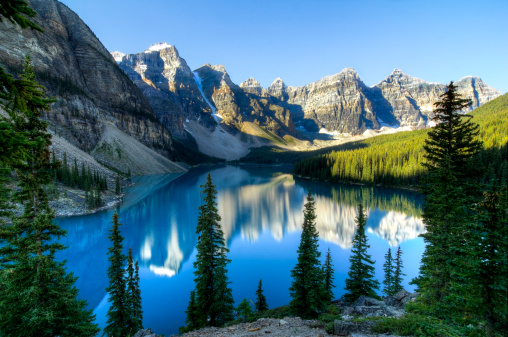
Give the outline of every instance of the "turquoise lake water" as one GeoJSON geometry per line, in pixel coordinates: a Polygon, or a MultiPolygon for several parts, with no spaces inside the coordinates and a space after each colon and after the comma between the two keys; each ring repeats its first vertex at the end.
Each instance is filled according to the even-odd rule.
{"type": "MultiPolygon", "coordinates": [[[[390,246],[395,251],[400,244],[403,253],[405,290],[413,291],[408,282],[417,275],[424,244],[418,235],[424,232],[421,216],[423,200],[420,194],[404,190],[333,184],[297,178],[290,174],[287,168],[259,166],[212,166],[193,169],[175,179],[175,175],[164,175],[137,177],[124,202],[118,207],[125,254],[132,247],[134,259],[139,261],[144,318],[144,326],[159,334],[169,335],[177,332],[184,323],[190,292],[194,287],[193,262],[195,261],[197,236],[195,231],[200,200],[200,185],[204,184],[209,172],[218,191],[217,199],[222,228],[230,251],[228,258],[233,261],[227,266],[236,305],[244,298],[255,300],[255,293],[260,277],[270,308],[287,304],[289,300],[290,272],[296,263],[305,199],[309,188],[316,200],[317,228],[320,234],[320,250],[324,261],[324,254],[330,247],[335,271],[335,298],[342,296],[349,265],[350,248],[355,229],[354,220],[358,203],[362,202],[367,211],[368,240],[371,246],[369,252],[376,261],[376,277],[382,283],[384,256],[390,246]]],[[[109,303],[105,289],[108,283],[106,271],[108,267],[107,250],[111,243],[107,238],[114,210],[108,210],[91,215],[56,219],[69,234],[61,242],[70,248],[57,255],[60,260],[67,259],[67,268],[80,278],[75,284],[80,290],[80,297],[87,300],[89,308],[93,309],[100,327],[104,326],[109,303]]]]}

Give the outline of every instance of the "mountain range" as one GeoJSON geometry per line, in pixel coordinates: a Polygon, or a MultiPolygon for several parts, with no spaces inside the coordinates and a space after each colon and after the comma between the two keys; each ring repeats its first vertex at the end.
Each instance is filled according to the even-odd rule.
{"type": "MultiPolygon", "coordinates": [[[[89,153],[106,165],[125,172],[127,168],[135,168],[135,173],[146,173],[146,162],[156,161],[169,172],[182,170],[176,162],[182,158],[173,141],[186,145],[184,149],[198,150],[205,154],[225,159],[237,159],[248,153],[250,148],[267,145],[307,149],[365,134],[368,130],[413,130],[431,126],[433,104],[445,90],[445,84],[431,83],[407,75],[396,68],[386,79],[371,87],[364,84],[354,69],[348,68],[304,86],[296,87],[286,85],[279,77],[268,88],[264,88],[252,77],[238,85],[232,81],[224,66],[206,64],[192,71],[176,48],[166,43],[158,43],[139,53],[126,55],[120,52],[108,52],[87,25],[68,7],[56,0],[31,0],[30,5],[38,14],[33,21],[44,29],[44,33],[23,30],[5,20],[0,23],[0,65],[5,67],[12,73],[19,73],[26,53],[31,53],[38,79],[57,100],[43,117],[50,122],[51,130],[77,148],[89,153]],[[132,154],[146,152],[143,156],[132,154]]],[[[456,81],[459,93],[472,100],[471,110],[499,96],[500,92],[490,87],[478,77],[468,76],[456,81]]]]}

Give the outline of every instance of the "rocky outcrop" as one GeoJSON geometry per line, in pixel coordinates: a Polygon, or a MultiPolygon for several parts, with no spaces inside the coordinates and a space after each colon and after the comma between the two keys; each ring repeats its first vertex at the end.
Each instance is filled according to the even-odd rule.
{"type": "MultiPolygon", "coordinates": [[[[444,93],[446,89],[446,85],[437,83],[430,83],[420,79],[406,75],[400,69],[395,69],[392,74],[372,88],[372,96],[376,103],[376,109],[380,123],[396,126],[408,126],[414,129],[422,128],[426,127],[432,116],[432,112],[434,108],[434,103],[440,99],[439,96],[444,93]]],[[[467,112],[499,96],[500,92],[485,84],[480,78],[468,76],[461,79],[453,83],[458,87],[457,92],[467,99],[471,99],[472,105],[463,112],[467,112]]]]}
{"type": "Polygon", "coordinates": [[[98,143],[102,136],[105,123],[110,123],[127,135],[168,158],[172,158],[174,154],[170,132],[161,124],[144,95],[120,69],[114,59],[84,22],[72,11],[62,3],[54,0],[31,0],[30,5],[37,13],[34,22],[44,29],[44,33],[22,29],[6,20],[0,23],[0,65],[6,67],[12,74],[20,73],[25,54],[29,53],[33,61],[38,81],[47,88],[48,94],[58,100],[52,106],[52,110],[45,113],[43,117],[50,122],[51,130],[86,152],[90,152],[98,143]]]}
{"type": "Polygon", "coordinates": [[[151,46],[143,52],[136,54],[123,55],[118,65],[140,89],[146,97],[162,124],[176,136],[183,139],[185,134],[184,125],[185,120],[198,120],[203,124],[211,127],[215,124],[212,117],[212,110],[201,95],[195,75],[191,70],[184,59],[180,57],[175,47],[165,43],[160,43],[151,46]]]}
{"type": "MultiPolygon", "coordinates": [[[[367,129],[379,129],[379,124],[372,106],[372,102],[367,98],[368,89],[360,79],[357,73],[351,68],[347,68],[337,74],[325,77],[318,81],[302,87],[286,87],[282,97],[287,93],[287,102],[294,105],[301,106],[303,111],[305,120],[314,121],[315,125],[313,129],[325,129],[328,131],[336,131],[340,133],[361,133],[367,129]]],[[[274,84],[268,89],[268,93],[274,92],[272,88],[277,87],[276,94],[285,87],[279,90],[279,86],[274,84]]],[[[307,121],[304,127],[308,129],[310,125],[307,121]]]]}
{"type": "Polygon", "coordinates": [[[393,296],[389,296],[379,300],[361,295],[354,303],[338,303],[342,310],[342,319],[334,320],[334,334],[341,336],[349,336],[354,333],[357,334],[369,334],[371,329],[376,323],[368,320],[358,321],[350,321],[355,317],[398,317],[404,314],[404,308],[407,303],[414,300],[418,297],[418,293],[411,293],[405,290],[402,290],[393,296]]]}
{"type": "Polygon", "coordinates": [[[133,337],[159,337],[161,336],[156,334],[149,328],[147,329],[143,329],[137,332],[133,337]]]}

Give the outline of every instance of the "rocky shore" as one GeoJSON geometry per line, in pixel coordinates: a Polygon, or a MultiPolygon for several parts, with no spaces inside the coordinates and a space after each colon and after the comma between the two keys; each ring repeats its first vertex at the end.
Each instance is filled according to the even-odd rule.
{"type": "MultiPolygon", "coordinates": [[[[403,290],[393,296],[384,298],[380,300],[363,296],[353,303],[346,303],[338,301],[331,302],[340,313],[333,321],[332,326],[318,320],[306,320],[299,317],[286,317],[282,319],[274,318],[261,318],[254,322],[242,323],[223,328],[209,327],[179,335],[183,337],[251,337],[260,336],[283,337],[316,337],[335,336],[368,337],[382,336],[387,337],[400,337],[395,335],[371,333],[371,328],[375,325],[375,321],[367,318],[380,317],[401,317],[405,312],[405,305],[417,297],[419,293],[411,293],[403,290]]],[[[137,332],[133,337],[162,337],[149,329],[137,332]]]]}

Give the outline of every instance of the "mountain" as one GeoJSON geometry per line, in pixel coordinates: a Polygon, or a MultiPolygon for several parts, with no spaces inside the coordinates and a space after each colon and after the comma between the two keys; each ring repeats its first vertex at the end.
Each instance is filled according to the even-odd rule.
{"type": "Polygon", "coordinates": [[[6,20],[0,23],[0,64],[13,74],[20,74],[25,55],[29,53],[33,61],[38,81],[47,88],[48,94],[58,101],[52,105],[52,110],[44,114],[44,118],[49,122],[51,131],[66,139],[75,147],[98,156],[104,162],[120,171],[127,172],[131,165],[133,173],[147,173],[136,168],[151,160],[166,162],[161,173],[182,169],[174,165],[166,158],[174,158],[175,154],[170,133],[158,119],[153,109],[141,91],[118,66],[114,59],[89,28],[76,14],[63,4],[54,0],[30,0],[30,6],[38,13],[33,21],[43,29],[44,33],[22,29],[6,20]],[[117,147],[118,142],[127,143],[136,148],[146,149],[149,154],[144,159],[144,163],[135,163],[142,159],[136,158],[121,162],[123,149],[117,147]]]}
{"type": "MultiPolygon", "coordinates": [[[[425,128],[431,124],[433,104],[445,90],[446,85],[428,82],[405,74],[396,68],[390,76],[371,88],[365,85],[353,68],[347,68],[338,73],[301,87],[287,86],[279,77],[267,88],[263,88],[254,78],[250,78],[238,85],[232,81],[224,66],[206,64],[192,71],[173,45],[159,43],[138,54],[125,55],[119,52],[112,53],[122,69],[143,92],[161,121],[177,139],[195,141],[200,151],[225,159],[238,158],[248,152],[249,148],[270,144],[289,147],[299,144],[306,148],[312,145],[326,146],[315,139],[320,139],[319,133],[340,137],[348,137],[362,134],[368,130],[381,130],[385,127],[415,130],[425,128]]],[[[456,82],[459,92],[474,103],[465,113],[499,96],[500,92],[490,87],[477,77],[464,77],[456,82]]]]}

